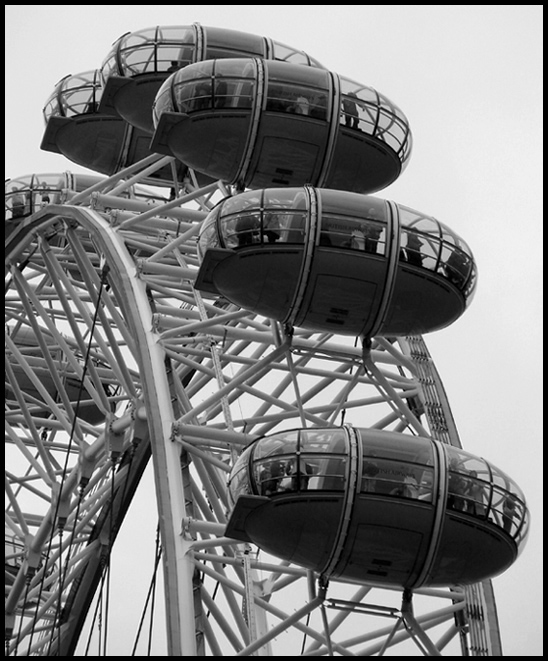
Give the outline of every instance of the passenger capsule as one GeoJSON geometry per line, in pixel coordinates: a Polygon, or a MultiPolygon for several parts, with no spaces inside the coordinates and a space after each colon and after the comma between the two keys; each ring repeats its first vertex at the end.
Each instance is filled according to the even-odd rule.
{"type": "MultiPolygon", "coordinates": [[[[151,155],[150,147],[150,135],[129,125],[119,117],[106,114],[99,109],[102,92],[98,70],[67,76],[60,81],[46,103],[43,112],[46,123],[46,128],[41,145],[41,149],[62,154],[72,162],[103,174],[110,175],[151,155]]],[[[173,185],[174,175],[172,168],[168,165],[151,174],[148,183],[159,185],[173,185]]],[[[177,181],[181,182],[188,174],[188,168],[180,163],[175,166],[177,181]]],[[[201,184],[211,183],[211,179],[201,175],[201,184]]]]}
{"type": "Polygon", "coordinates": [[[454,322],[464,311],[472,298],[476,283],[476,268],[470,248],[453,231],[432,217],[380,198],[307,186],[303,188],[276,188],[246,192],[223,200],[208,216],[202,226],[198,247],[201,265],[196,282],[197,289],[220,295],[243,308],[290,325],[311,330],[366,337],[420,334],[442,328],[454,322]]]}
{"type": "MultiPolygon", "coordinates": [[[[105,177],[86,174],[76,174],[66,171],[62,173],[33,174],[5,180],[5,228],[7,233],[25,218],[50,204],[63,204],[68,202],[74,194],[79,193],[100,182],[105,180],[105,177]]],[[[133,185],[121,193],[121,197],[126,197],[144,200],[158,200],[165,203],[166,199],[146,187],[133,185]]]]}
{"type": "Polygon", "coordinates": [[[410,157],[412,140],[408,121],[400,109],[388,99],[373,89],[323,69],[254,58],[206,61],[188,66],[174,74],[162,85],[155,100],[153,115],[156,129],[151,147],[154,151],[174,155],[189,166],[214,178],[248,188],[261,188],[271,186],[295,186],[307,184],[370,194],[389,185],[400,175],[410,157]]]}
{"type": "Polygon", "coordinates": [[[514,562],[523,547],[527,535],[529,516],[522,491],[505,473],[483,459],[451,446],[425,438],[384,431],[346,427],[339,428],[306,429],[287,431],[258,439],[244,450],[231,470],[228,486],[233,508],[225,534],[235,539],[254,543],[267,553],[317,572],[327,579],[408,588],[475,583],[503,572],[514,562]]]}
{"type": "Polygon", "coordinates": [[[80,192],[97,183],[103,178],[94,175],[78,174],[73,174],[69,172],[61,173],[34,174],[6,180],[5,185],[5,212],[6,230],[15,223],[41,209],[49,204],[63,204],[67,199],[70,192],[80,192]]]}
{"type": "Polygon", "coordinates": [[[241,57],[258,57],[322,68],[319,62],[305,53],[268,38],[229,29],[201,26],[198,22],[190,26],[159,26],[125,34],[114,43],[101,68],[104,91],[101,104],[101,111],[120,115],[130,124],[151,134],[154,130],[151,111],[155,96],[163,82],[175,71],[196,62],[213,59],[241,57]]]}
{"type": "MultiPolygon", "coordinates": [[[[44,332],[43,336],[50,352],[50,357],[57,369],[57,373],[75,414],[90,425],[97,425],[105,420],[105,413],[93,399],[86,387],[81,387],[79,378],[74,369],[63,357],[61,352],[51,337],[44,332]]],[[[47,394],[63,408],[62,400],[59,395],[57,384],[51,372],[51,363],[46,360],[33,330],[29,328],[20,328],[12,338],[34,374],[47,394]]],[[[51,407],[43,393],[22,366],[11,353],[7,353],[6,358],[10,365],[17,383],[17,389],[25,394],[31,414],[41,418],[51,414],[51,407]]],[[[6,401],[18,407],[15,387],[6,379],[5,394],[6,401]]],[[[104,391],[107,396],[114,394],[114,386],[105,379],[103,386],[104,391]]],[[[95,367],[99,373],[108,367],[98,362],[95,367]]],[[[78,361],[83,364],[83,359],[79,356],[78,361]]]]}

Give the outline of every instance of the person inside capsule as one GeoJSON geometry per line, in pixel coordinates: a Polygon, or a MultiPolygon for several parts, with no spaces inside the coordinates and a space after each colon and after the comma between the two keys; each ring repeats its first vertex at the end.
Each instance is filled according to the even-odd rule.
{"type": "Polygon", "coordinates": [[[6,181],[5,206],[5,221],[21,219],[31,214],[50,203],[58,201],[65,186],[62,175],[31,175],[6,181]]]}

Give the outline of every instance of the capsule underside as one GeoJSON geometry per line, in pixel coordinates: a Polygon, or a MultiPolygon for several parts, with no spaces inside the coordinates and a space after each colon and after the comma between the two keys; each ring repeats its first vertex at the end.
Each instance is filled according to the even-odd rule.
{"type": "Polygon", "coordinates": [[[334,189],[347,190],[365,194],[381,190],[396,180],[401,171],[401,163],[392,151],[368,136],[350,136],[345,128],[341,129],[331,157],[326,155],[331,128],[325,123],[301,117],[264,112],[254,144],[252,155],[244,176],[240,176],[249,146],[250,120],[249,112],[233,111],[202,111],[199,116],[167,115],[161,120],[160,133],[169,118],[172,123],[166,130],[167,134],[163,139],[168,149],[158,142],[157,133],[153,144],[158,151],[172,154],[190,167],[211,177],[232,183],[244,183],[246,187],[258,189],[273,186],[295,186],[308,183],[334,189]]]}
{"type": "MultiPolygon", "coordinates": [[[[387,268],[386,261],[331,248],[317,247],[305,294],[293,319],[294,326],[317,331],[325,331],[348,335],[369,335],[378,324],[387,268]]],[[[216,291],[232,302],[248,310],[283,322],[288,320],[297,290],[303,262],[303,248],[270,248],[261,251],[245,248],[230,254],[216,264],[211,279],[216,291]]],[[[463,296],[440,277],[433,274],[427,276],[419,269],[399,265],[396,272],[396,281],[387,315],[376,335],[420,334],[440,329],[453,323],[465,311],[463,296]]],[[[210,258],[215,260],[217,256],[213,254],[204,259],[203,269],[207,271],[210,258]]],[[[198,279],[197,288],[203,286],[198,279]]]]}
{"type": "MultiPolygon", "coordinates": [[[[330,576],[345,582],[414,587],[425,566],[432,533],[434,510],[430,505],[396,502],[361,494],[354,506],[352,521],[344,549],[330,576]]],[[[333,552],[337,537],[337,530],[344,504],[344,497],[326,493],[271,498],[269,502],[253,510],[239,525],[239,529],[231,527],[227,534],[250,541],[274,556],[321,573],[333,552]]],[[[504,572],[514,561],[517,554],[515,546],[505,535],[487,525],[478,524],[471,526],[468,518],[447,513],[443,521],[443,534],[434,564],[424,585],[443,586],[460,583],[473,583],[504,572]]]]}

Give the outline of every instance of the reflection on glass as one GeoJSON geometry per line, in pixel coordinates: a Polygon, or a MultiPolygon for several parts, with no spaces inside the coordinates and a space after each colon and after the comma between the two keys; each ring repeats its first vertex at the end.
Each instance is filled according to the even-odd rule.
{"type": "Polygon", "coordinates": [[[494,466],[457,448],[445,446],[449,466],[447,507],[454,511],[467,513],[479,518],[486,519],[519,541],[523,540],[526,534],[526,521],[527,513],[523,493],[507,475],[494,466]]]}
{"type": "Polygon", "coordinates": [[[58,203],[66,183],[64,177],[58,174],[42,174],[38,175],[31,175],[6,181],[5,188],[5,220],[13,220],[25,218],[51,203],[58,203]]]}

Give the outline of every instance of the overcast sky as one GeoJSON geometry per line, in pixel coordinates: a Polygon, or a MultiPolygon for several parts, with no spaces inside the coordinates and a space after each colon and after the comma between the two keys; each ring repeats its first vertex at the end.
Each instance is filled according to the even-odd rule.
{"type": "Polygon", "coordinates": [[[153,5],[6,5],[6,177],[67,170],[84,171],[61,156],[39,150],[44,128],[41,111],[56,82],[66,75],[99,68],[113,41],[124,33],[158,25],[188,25],[194,22],[262,34],[306,51],[336,72],[374,87],[395,102],[409,118],[414,136],[414,152],[401,179],[377,194],[433,216],[452,227],[473,249],[479,268],[478,291],[468,311],[452,326],[425,338],[442,377],[465,448],[492,461],[516,480],[525,492],[532,514],[532,530],[528,545],[514,566],[494,581],[505,656],[542,656],[542,228],[542,5],[153,5]]]}

